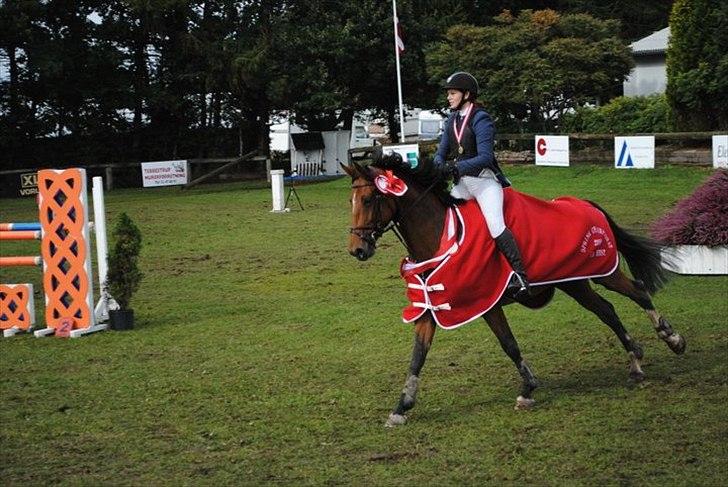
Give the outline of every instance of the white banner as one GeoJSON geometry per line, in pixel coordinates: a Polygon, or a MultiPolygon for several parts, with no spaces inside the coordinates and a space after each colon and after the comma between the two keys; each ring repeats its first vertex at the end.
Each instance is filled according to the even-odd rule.
{"type": "Polygon", "coordinates": [[[403,161],[409,164],[411,168],[416,168],[419,164],[419,149],[418,144],[404,144],[383,146],[382,151],[384,155],[390,155],[393,153],[397,153],[402,157],[403,161]]]}
{"type": "Polygon", "coordinates": [[[535,135],[535,161],[536,165],[569,167],[569,136],[549,136],[535,135]]]}
{"type": "Polygon", "coordinates": [[[624,169],[641,168],[654,168],[655,158],[655,140],[654,136],[633,136],[629,137],[614,137],[615,157],[615,167],[624,169]]]}
{"type": "Polygon", "coordinates": [[[186,160],[147,162],[141,164],[143,187],[155,187],[187,184],[189,175],[189,166],[186,160]]]}
{"type": "Polygon", "coordinates": [[[728,135],[712,135],[713,161],[713,168],[728,168],[728,135]]]}

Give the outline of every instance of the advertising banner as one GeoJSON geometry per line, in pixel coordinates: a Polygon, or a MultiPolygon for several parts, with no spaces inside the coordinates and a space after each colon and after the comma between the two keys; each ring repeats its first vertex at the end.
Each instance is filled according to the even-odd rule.
{"type": "Polygon", "coordinates": [[[189,166],[186,160],[147,162],[141,164],[143,187],[155,187],[187,184],[189,176],[189,166]]]}
{"type": "Polygon", "coordinates": [[[38,182],[37,172],[21,173],[20,176],[20,188],[19,192],[20,196],[38,195],[37,180],[38,182]]]}
{"type": "Polygon", "coordinates": [[[714,135],[712,138],[713,160],[713,168],[728,168],[728,135],[714,135]]]}
{"type": "Polygon", "coordinates": [[[614,137],[615,157],[615,168],[628,169],[654,168],[655,160],[655,140],[654,136],[632,136],[628,137],[614,137]]]}
{"type": "Polygon", "coordinates": [[[569,167],[569,136],[551,136],[535,135],[535,165],[569,167]]]}

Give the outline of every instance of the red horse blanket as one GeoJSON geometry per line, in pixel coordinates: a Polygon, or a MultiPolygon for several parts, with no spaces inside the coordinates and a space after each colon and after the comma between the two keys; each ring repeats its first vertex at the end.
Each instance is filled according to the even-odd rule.
{"type": "MultiPolygon", "coordinates": [[[[455,328],[484,314],[501,299],[513,272],[505,257],[499,252],[487,229],[484,219],[476,201],[472,200],[459,207],[449,209],[437,257],[420,263],[404,258],[400,271],[407,284],[407,297],[411,304],[403,310],[403,321],[412,322],[430,310],[439,326],[446,329],[455,328]]],[[[504,190],[504,215],[506,224],[514,234],[521,250],[524,263],[532,285],[542,285],[571,280],[605,276],[610,274],[618,267],[618,255],[614,236],[603,213],[585,201],[566,196],[547,202],[508,188],[504,190]]]]}

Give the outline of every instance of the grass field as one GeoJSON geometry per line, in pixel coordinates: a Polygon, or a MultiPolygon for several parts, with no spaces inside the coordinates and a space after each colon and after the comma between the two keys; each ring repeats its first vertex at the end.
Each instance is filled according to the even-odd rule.
{"type": "MultiPolygon", "coordinates": [[[[638,386],[628,382],[627,357],[610,329],[559,292],[551,306],[538,312],[510,306],[506,311],[523,352],[541,382],[534,411],[512,410],[521,380],[482,319],[451,332],[438,331],[424,370],[418,402],[406,426],[388,430],[382,426],[404,382],[412,344],[412,328],[399,322],[405,288],[396,271],[404,250],[391,234],[384,237],[376,257],[362,264],[347,254],[349,180],[343,179],[299,189],[307,211],[270,214],[270,190],[261,185],[216,185],[183,192],[178,189],[120,190],[106,194],[110,228],[118,212],[126,211],[140,227],[145,240],[141,263],[146,278],[133,301],[137,319],[135,331],[101,333],[75,340],[23,336],[0,341],[0,485],[310,485],[723,485],[728,469],[728,277],[677,277],[654,299],[657,307],[687,339],[687,353],[677,357],[656,337],[645,314],[625,299],[600,289],[615,306],[631,334],[644,345],[646,381],[638,386]]],[[[660,167],[653,171],[618,171],[605,167],[543,168],[519,166],[505,169],[520,190],[545,198],[569,194],[598,201],[623,226],[644,233],[650,223],[712,173],[706,168],[660,167]]],[[[32,200],[1,200],[0,220],[34,220],[38,216],[32,200]]],[[[41,283],[38,269],[2,268],[0,281],[41,283]]],[[[2,255],[34,254],[38,242],[2,243],[2,255]]]]}

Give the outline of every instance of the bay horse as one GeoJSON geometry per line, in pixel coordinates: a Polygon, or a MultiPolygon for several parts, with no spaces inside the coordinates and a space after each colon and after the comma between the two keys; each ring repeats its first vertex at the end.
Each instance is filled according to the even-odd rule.
{"type": "MultiPolygon", "coordinates": [[[[351,197],[352,223],[348,247],[349,253],[360,261],[365,261],[374,255],[378,239],[388,230],[393,229],[397,233],[413,261],[422,262],[432,258],[438,249],[448,206],[460,203],[449,195],[446,182],[434,170],[419,172],[412,170],[396,156],[379,157],[372,165],[364,166],[355,163],[350,166],[341,165],[351,178],[351,197]],[[407,184],[408,190],[400,196],[379,192],[374,183],[374,179],[388,170],[407,184]]],[[[676,354],[684,353],[686,345],[685,339],[673,330],[670,324],[654,307],[651,296],[665,284],[667,275],[661,264],[660,245],[652,240],[631,234],[618,226],[606,212],[593,202],[586,202],[603,212],[615,236],[617,249],[627,263],[634,279],[629,278],[618,267],[609,275],[598,278],[574,280],[552,284],[532,286],[531,297],[518,303],[533,309],[548,305],[557,287],[574,299],[582,306],[593,313],[615,333],[628,354],[630,379],[639,382],[645,378],[641,366],[644,350],[627,332],[611,303],[596,293],[590,285],[590,280],[631,299],[646,312],[658,336],[676,354]]],[[[422,368],[432,343],[437,325],[430,310],[414,321],[415,339],[407,378],[397,404],[386,421],[387,428],[403,424],[407,421],[405,413],[414,407],[422,368]]],[[[516,401],[516,409],[530,409],[535,403],[533,393],[539,384],[522,355],[510,328],[502,307],[515,302],[512,298],[505,295],[483,316],[505,352],[515,365],[522,379],[522,386],[516,401]]]]}

